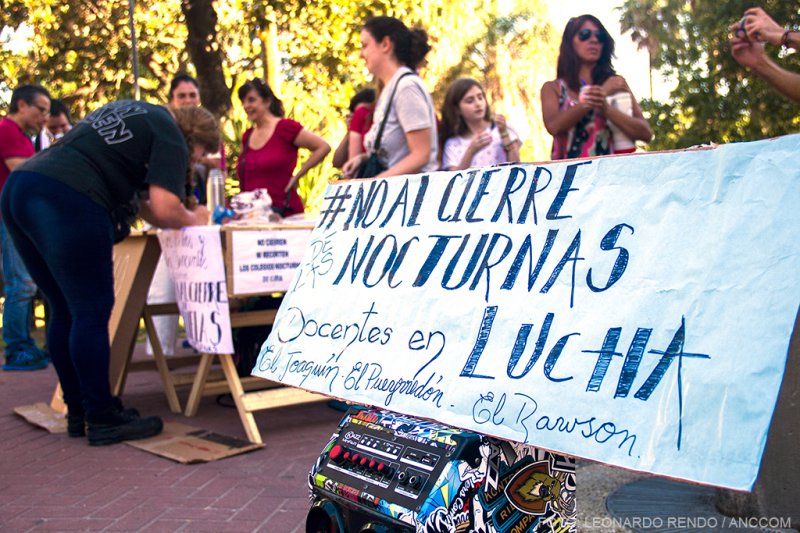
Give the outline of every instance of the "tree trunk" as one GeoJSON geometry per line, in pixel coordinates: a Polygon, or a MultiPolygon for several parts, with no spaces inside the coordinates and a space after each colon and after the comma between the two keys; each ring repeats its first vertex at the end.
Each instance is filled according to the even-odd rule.
{"type": "Polygon", "coordinates": [[[196,69],[198,81],[200,85],[202,104],[218,117],[223,115],[231,109],[231,101],[230,90],[225,81],[222,68],[223,56],[217,40],[216,31],[217,16],[213,6],[213,0],[182,0],[181,8],[186,20],[188,34],[186,44],[191,60],[196,69]]]}

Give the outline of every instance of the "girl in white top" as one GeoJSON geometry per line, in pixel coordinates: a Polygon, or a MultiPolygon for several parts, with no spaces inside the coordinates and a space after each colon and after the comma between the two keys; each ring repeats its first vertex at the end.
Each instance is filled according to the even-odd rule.
{"type": "Polygon", "coordinates": [[[441,136],[442,158],[442,168],[446,170],[459,170],[472,167],[489,166],[501,163],[520,161],[519,149],[521,143],[517,134],[507,126],[505,119],[502,115],[495,115],[493,120],[483,89],[477,81],[471,78],[461,78],[452,83],[447,92],[442,110],[441,136]]]}
{"type": "Polygon", "coordinates": [[[402,22],[393,17],[379,16],[367,20],[361,33],[361,55],[369,72],[383,83],[384,88],[376,104],[372,126],[365,136],[366,154],[359,154],[347,161],[342,169],[346,178],[354,177],[361,163],[366,159],[376,143],[377,134],[396,84],[397,89],[392,100],[387,121],[380,142],[379,159],[388,168],[377,176],[383,177],[431,171],[438,169],[438,148],[435,112],[431,96],[414,71],[421,64],[430,48],[425,31],[420,29],[409,30],[402,22]]]}

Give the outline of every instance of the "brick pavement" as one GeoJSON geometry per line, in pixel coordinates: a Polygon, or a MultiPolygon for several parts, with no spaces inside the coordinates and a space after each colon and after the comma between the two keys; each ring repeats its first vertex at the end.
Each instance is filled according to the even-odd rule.
{"type": "MultiPolygon", "coordinates": [[[[251,532],[290,533],[303,531],[308,504],[307,473],[343,415],[329,408],[322,402],[255,412],[265,445],[263,449],[209,463],[186,466],[122,444],[93,448],[83,439],[69,439],[65,433],[54,435],[31,425],[12,411],[17,406],[50,401],[56,380],[52,367],[36,372],[0,372],[0,533],[35,531],[184,532],[251,532]]],[[[138,408],[144,415],[156,414],[169,421],[179,422],[239,438],[246,438],[235,409],[219,405],[213,395],[203,399],[197,416],[190,418],[170,413],[156,370],[130,373],[123,398],[126,405],[138,408]]],[[[592,517],[608,517],[605,496],[642,475],[579,460],[577,492],[579,532],[629,533],[624,527],[590,527],[592,517]]],[[[183,404],[187,399],[188,389],[178,391],[183,404]]],[[[144,357],[141,343],[137,348],[134,357],[144,357]]]]}
{"type": "MultiPolygon", "coordinates": [[[[303,531],[308,507],[307,472],[336,426],[342,414],[327,407],[324,402],[257,412],[255,416],[265,442],[264,449],[206,464],[182,465],[123,444],[93,448],[83,439],[72,439],[63,434],[52,434],[30,425],[12,411],[17,406],[50,401],[56,380],[52,367],[36,372],[0,372],[0,532],[48,531],[251,532],[285,533],[303,531]]],[[[245,438],[235,409],[218,405],[213,397],[204,397],[197,417],[190,418],[170,413],[156,371],[131,373],[123,398],[126,405],[137,407],[144,415],[157,414],[166,419],[241,438],[245,438]]],[[[188,389],[178,393],[185,404],[188,389]]]]}

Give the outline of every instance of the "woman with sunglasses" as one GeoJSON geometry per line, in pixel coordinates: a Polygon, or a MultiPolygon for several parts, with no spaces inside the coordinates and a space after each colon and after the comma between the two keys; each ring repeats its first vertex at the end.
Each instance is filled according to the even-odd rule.
{"type": "Polygon", "coordinates": [[[552,159],[563,159],[603,155],[633,150],[615,149],[612,129],[617,132],[617,141],[624,136],[631,141],[649,141],[652,137],[652,132],[624,78],[617,75],[610,61],[614,54],[614,42],[598,19],[590,14],[571,18],[563,33],[557,65],[557,79],[544,84],[541,91],[543,119],[547,130],[554,137],[552,159]],[[626,93],[630,95],[631,115],[612,105],[606,98],[617,93],[626,93]]]}

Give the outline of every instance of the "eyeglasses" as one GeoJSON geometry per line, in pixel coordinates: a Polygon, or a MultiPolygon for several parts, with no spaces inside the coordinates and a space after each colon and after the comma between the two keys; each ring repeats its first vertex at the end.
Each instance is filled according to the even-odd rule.
{"type": "Polygon", "coordinates": [[[596,30],[593,32],[588,28],[583,28],[576,34],[581,42],[584,42],[590,39],[592,33],[593,33],[599,42],[605,42],[606,38],[605,32],[601,30],[596,30]]]}

